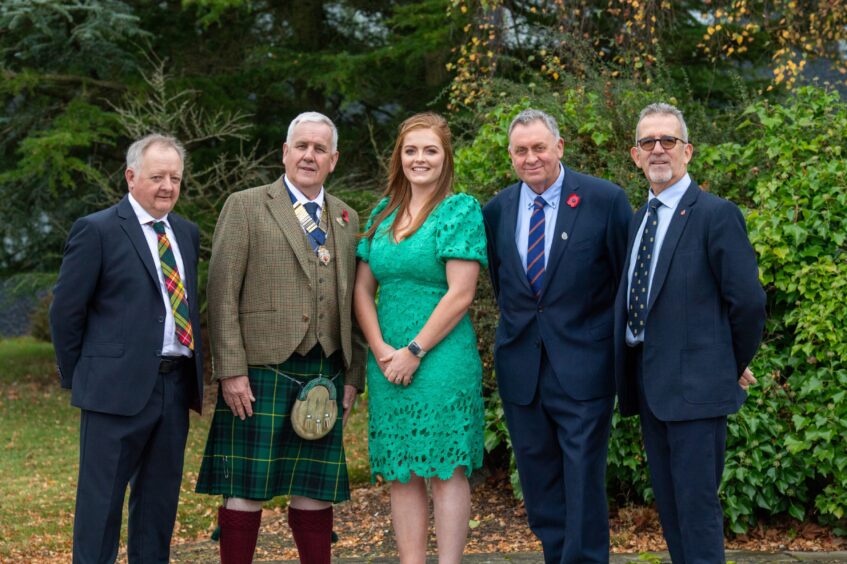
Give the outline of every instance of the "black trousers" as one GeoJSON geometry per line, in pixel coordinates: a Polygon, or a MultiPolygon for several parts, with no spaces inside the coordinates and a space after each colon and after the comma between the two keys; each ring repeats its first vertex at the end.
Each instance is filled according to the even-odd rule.
{"type": "Polygon", "coordinates": [[[179,496],[188,426],[188,393],[193,387],[189,376],[183,374],[183,368],[177,367],[170,372],[157,375],[158,380],[149,400],[140,413],[132,416],[114,415],[85,410],[81,411],[80,442],[80,464],[74,526],[73,560],[74,564],[98,564],[115,562],[119,544],[123,505],[127,485],[130,485],[128,536],[128,563],[167,563],[179,496]]]}

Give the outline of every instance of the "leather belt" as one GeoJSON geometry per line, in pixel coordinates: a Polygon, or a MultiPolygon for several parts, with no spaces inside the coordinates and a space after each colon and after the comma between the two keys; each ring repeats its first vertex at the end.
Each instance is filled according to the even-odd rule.
{"type": "Polygon", "coordinates": [[[172,372],[177,370],[181,368],[184,361],[188,358],[183,356],[179,356],[169,357],[164,356],[160,357],[160,361],[158,373],[163,374],[172,372]]]}

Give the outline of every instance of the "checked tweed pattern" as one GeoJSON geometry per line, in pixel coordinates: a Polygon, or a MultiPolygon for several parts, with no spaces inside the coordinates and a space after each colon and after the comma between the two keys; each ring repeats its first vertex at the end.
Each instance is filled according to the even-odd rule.
{"type": "Polygon", "coordinates": [[[628,317],[628,325],[634,337],[644,329],[646,318],[646,306],[649,295],[649,276],[654,247],[657,225],[657,210],[663,203],[656,198],[652,198],[648,203],[647,219],[640,243],[632,278],[629,300],[628,317]]]}
{"type": "Polygon", "coordinates": [[[184,287],[177,268],[175,257],[165,230],[164,221],[153,222],[152,226],[157,235],[158,241],[158,249],[161,266],[170,301],[175,323],[175,334],[180,343],[194,351],[194,338],[189,316],[189,310],[184,287]]]}
{"type": "Polygon", "coordinates": [[[534,294],[537,299],[540,295],[544,280],[545,262],[545,216],[544,209],[546,202],[541,196],[537,196],[533,203],[533,209],[530,220],[528,239],[527,260],[527,275],[534,294]]]}

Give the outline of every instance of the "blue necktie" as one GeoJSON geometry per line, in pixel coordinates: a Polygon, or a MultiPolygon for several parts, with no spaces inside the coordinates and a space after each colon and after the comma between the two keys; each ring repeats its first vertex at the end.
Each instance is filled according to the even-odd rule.
{"type": "Polygon", "coordinates": [[[303,205],[304,207],[309,214],[313,220],[319,227],[320,221],[317,215],[317,210],[319,209],[319,205],[315,202],[308,202],[303,205]]]}
{"type": "Polygon", "coordinates": [[[528,238],[527,256],[526,260],[527,264],[527,276],[534,294],[537,299],[540,295],[544,280],[545,262],[545,216],[544,209],[546,202],[541,196],[537,196],[533,203],[533,210],[530,219],[528,238]]]}
{"type": "Polygon", "coordinates": [[[628,314],[628,325],[634,337],[644,330],[646,319],[646,308],[649,296],[649,282],[650,266],[652,260],[658,221],[657,210],[662,204],[657,198],[651,198],[648,203],[646,224],[641,239],[631,281],[628,314]]]}

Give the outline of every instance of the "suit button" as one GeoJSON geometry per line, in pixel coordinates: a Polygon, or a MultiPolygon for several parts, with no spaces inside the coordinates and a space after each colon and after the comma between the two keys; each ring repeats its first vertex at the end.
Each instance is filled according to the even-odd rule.
{"type": "Polygon", "coordinates": [[[160,323],[163,323],[165,321],[165,317],[164,316],[160,316],[158,319],[159,324],[160,323]]]}
{"type": "Polygon", "coordinates": [[[309,320],[309,316],[305,314],[304,314],[302,319],[304,322],[308,322],[309,320]]]}
{"type": "Polygon", "coordinates": [[[543,306],[538,306],[537,310],[539,313],[544,311],[544,310],[543,306]]]}

